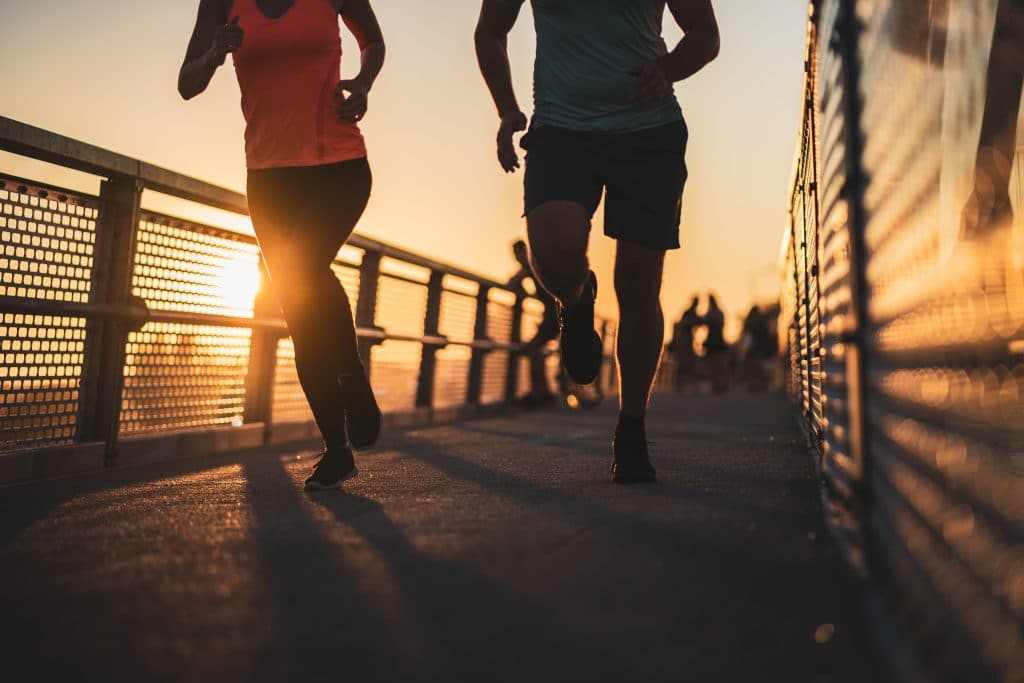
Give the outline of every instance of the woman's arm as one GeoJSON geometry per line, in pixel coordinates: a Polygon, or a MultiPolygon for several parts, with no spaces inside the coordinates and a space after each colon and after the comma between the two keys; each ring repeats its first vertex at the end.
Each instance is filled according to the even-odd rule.
{"type": "Polygon", "coordinates": [[[237,24],[237,16],[229,22],[227,17],[228,7],[224,0],[201,0],[195,25],[179,75],[178,84],[178,91],[185,100],[191,99],[205,90],[217,69],[224,61],[227,54],[236,51],[241,44],[243,35],[237,24]]]}
{"type": "Polygon", "coordinates": [[[365,115],[368,104],[368,95],[384,64],[386,49],[382,33],[376,16],[370,4],[370,0],[337,0],[335,5],[345,24],[355,37],[360,49],[361,65],[358,75],[352,79],[340,81],[336,89],[339,104],[336,110],[339,117],[352,121],[358,121],[365,115]],[[350,93],[346,98],[345,92],[350,93]]]}

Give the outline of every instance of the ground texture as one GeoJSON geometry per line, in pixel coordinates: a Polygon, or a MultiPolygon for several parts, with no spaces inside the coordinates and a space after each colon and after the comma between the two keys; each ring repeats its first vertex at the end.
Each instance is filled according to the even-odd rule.
{"type": "Polygon", "coordinates": [[[301,484],[315,456],[310,450],[252,452],[0,489],[0,617],[5,680],[216,681],[255,680],[452,681],[868,681],[877,679],[857,612],[858,596],[821,521],[813,463],[799,438],[791,406],[776,394],[685,395],[657,397],[648,427],[659,484],[623,488],[606,483],[613,410],[532,412],[388,435],[380,449],[357,459],[362,473],[341,492],[303,493],[301,484]]]}

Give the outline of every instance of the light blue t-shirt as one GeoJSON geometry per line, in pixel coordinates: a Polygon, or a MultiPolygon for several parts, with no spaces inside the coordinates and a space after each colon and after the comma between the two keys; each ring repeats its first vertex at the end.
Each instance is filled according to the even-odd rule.
{"type": "MultiPolygon", "coordinates": [[[[662,23],[666,5],[666,0],[530,0],[533,10],[537,41],[534,81],[534,125],[546,125],[588,132],[627,132],[645,129],[679,121],[683,116],[671,87],[662,103],[652,109],[642,109],[630,100],[637,79],[629,72],[668,53],[662,34],[662,23]]],[[[512,5],[520,5],[526,0],[501,0],[512,5]]]]}

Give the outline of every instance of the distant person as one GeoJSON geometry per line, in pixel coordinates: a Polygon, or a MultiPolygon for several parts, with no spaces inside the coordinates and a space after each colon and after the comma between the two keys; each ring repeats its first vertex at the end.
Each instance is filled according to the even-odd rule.
{"type": "Polygon", "coordinates": [[[357,124],[367,112],[367,96],[384,62],[385,48],[378,22],[368,0],[201,0],[195,26],[179,76],[179,92],[187,100],[203,92],[228,54],[232,54],[244,111],[249,210],[264,260],[293,339],[299,378],[325,443],[325,451],[305,484],[307,489],[335,488],[358,473],[352,451],[374,445],[381,431],[381,414],[360,357],[350,304],[344,290],[331,269],[332,261],[355,227],[370,197],[371,177],[364,141],[357,124]],[[357,38],[361,54],[361,70],[354,79],[340,79],[341,43],[338,16],[357,38]]]}
{"type": "Polygon", "coordinates": [[[673,334],[668,347],[676,362],[676,370],[674,381],[675,386],[682,386],[694,379],[695,371],[694,331],[701,325],[701,318],[698,312],[699,302],[699,297],[694,296],[689,307],[685,310],[673,327],[673,334]]]}
{"type": "Polygon", "coordinates": [[[715,393],[723,393],[728,390],[729,382],[729,345],[725,342],[724,334],[725,316],[718,304],[715,296],[711,293],[708,297],[708,309],[702,317],[702,321],[707,333],[704,343],[704,349],[710,363],[712,388],[715,393]]]}
{"type": "Polygon", "coordinates": [[[1019,0],[999,0],[997,4],[995,24],[986,75],[980,134],[975,157],[975,170],[972,189],[962,212],[961,224],[962,237],[975,238],[1011,224],[1013,218],[1010,189],[1017,147],[1021,97],[1024,84],[1024,3],[1019,0]]]}
{"type": "Polygon", "coordinates": [[[769,358],[772,354],[773,341],[768,318],[757,305],[753,305],[744,320],[743,329],[744,336],[749,340],[748,345],[751,351],[751,355],[764,359],[769,358]]]}
{"type": "Polygon", "coordinates": [[[773,342],[768,318],[757,305],[753,305],[744,320],[742,342],[742,376],[752,390],[763,390],[767,382],[767,374],[763,365],[773,354],[773,342]]]}
{"type": "Polygon", "coordinates": [[[520,403],[525,407],[537,407],[558,401],[548,386],[545,368],[544,350],[549,342],[557,338],[559,333],[559,326],[557,304],[552,296],[541,286],[533,272],[526,243],[519,239],[512,246],[514,256],[520,268],[508,283],[510,288],[531,295],[542,303],[544,307],[543,318],[534,336],[525,344],[523,352],[530,361],[531,379],[530,391],[520,403]],[[528,279],[534,283],[533,292],[527,292],[522,284],[528,279]]]}
{"type": "MultiPolygon", "coordinates": [[[[588,263],[587,250],[592,217],[605,194],[605,233],[618,241],[615,268],[615,288],[619,304],[617,351],[620,374],[620,414],[613,442],[612,480],[618,483],[651,482],[657,477],[649,459],[644,419],[663,343],[664,321],[659,299],[665,250],[678,248],[681,198],[687,175],[685,155],[688,133],[671,85],[696,73],[718,54],[719,30],[710,0],[531,0],[537,39],[534,81],[534,118],[520,145],[526,150],[525,211],[533,264],[543,285],[560,303],[561,358],[569,377],[579,385],[591,384],[599,374],[603,352],[601,339],[593,327],[597,280],[588,263]],[[670,53],[660,32],[666,5],[686,35],[670,53]]],[[[497,139],[498,162],[507,173],[520,167],[512,136],[527,128],[527,119],[518,104],[511,79],[506,39],[525,0],[484,0],[475,35],[478,61],[501,118],[497,139]]]]}
{"type": "MultiPolygon", "coordinates": [[[[1012,221],[1011,182],[1016,152],[1022,90],[1024,85],[1024,3],[1019,0],[996,0],[994,24],[980,103],[970,103],[980,108],[981,117],[978,143],[974,155],[974,172],[970,193],[961,211],[959,238],[974,239],[1005,227],[1012,221]]],[[[898,52],[937,68],[944,68],[955,15],[948,1],[912,0],[899,3],[895,10],[892,29],[887,34],[898,52]]],[[[965,65],[957,64],[954,68],[962,70],[965,65]]]]}

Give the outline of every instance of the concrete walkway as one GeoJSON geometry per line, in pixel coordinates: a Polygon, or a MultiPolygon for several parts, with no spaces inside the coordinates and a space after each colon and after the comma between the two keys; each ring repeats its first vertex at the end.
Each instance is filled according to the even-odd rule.
{"type": "Polygon", "coordinates": [[[606,484],[613,411],[528,413],[390,435],[378,451],[360,457],[361,475],[340,492],[303,493],[300,486],[314,455],[308,451],[250,453],[0,489],[0,619],[3,625],[3,679],[135,681],[588,681],[877,681],[857,614],[857,597],[822,522],[811,459],[799,440],[790,406],[777,394],[657,397],[649,430],[660,484],[625,488],[606,484]]]}

